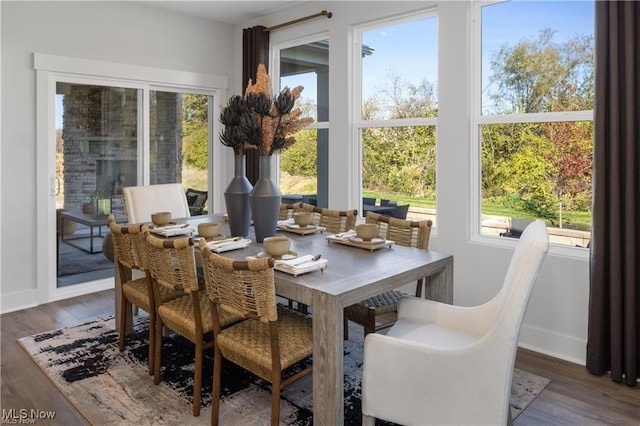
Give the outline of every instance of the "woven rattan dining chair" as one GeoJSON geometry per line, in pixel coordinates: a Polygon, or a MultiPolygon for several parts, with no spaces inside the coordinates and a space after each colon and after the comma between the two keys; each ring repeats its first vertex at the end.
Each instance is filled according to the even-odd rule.
{"type": "Polygon", "coordinates": [[[293,212],[301,211],[303,203],[301,202],[295,202],[297,203],[284,204],[286,203],[281,204],[280,207],[279,216],[278,220],[285,220],[293,218],[293,212]]]}
{"type": "MultiPolygon", "coordinates": [[[[188,237],[172,239],[160,238],[146,232],[145,235],[151,281],[157,308],[157,318],[155,344],[154,383],[159,385],[162,360],[162,327],[167,327],[195,344],[195,359],[193,405],[193,416],[200,414],[203,353],[206,349],[213,347],[213,339],[207,339],[205,335],[213,330],[212,316],[204,288],[200,289],[196,271],[193,242],[192,238],[188,237]],[[162,287],[182,293],[181,297],[164,302],[159,299],[162,287]]],[[[225,312],[218,317],[221,327],[239,320],[239,317],[225,312]]]]}
{"type": "Polygon", "coordinates": [[[313,345],[312,325],[309,317],[277,305],[276,298],[273,266],[275,261],[271,258],[264,258],[238,261],[218,255],[209,250],[204,241],[200,241],[199,246],[201,251],[207,292],[210,301],[214,335],[214,361],[211,424],[217,426],[219,419],[219,403],[221,392],[221,377],[223,358],[249,371],[272,384],[271,425],[278,425],[279,419],[280,393],[283,388],[310,373],[312,369],[311,364],[284,379],[283,374],[287,369],[312,355],[313,345]],[[218,313],[244,317],[246,320],[222,329],[223,323],[218,313]]]}
{"type": "Polygon", "coordinates": [[[358,212],[357,210],[335,210],[323,208],[324,209],[320,209],[320,216],[318,226],[325,227],[328,232],[335,233],[345,232],[352,229],[354,230],[358,212]]]}
{"type": "MultiPolygon", "coordinates": [[[[108,216],[108,225],[112,235],[114,251],[116,262],[115,268],[121,284],[120,305],[119,344],[120,353],[125,349],[125,331],[127,320],[131,317],[132,305],[136,306],[145,311],[149,314],[149,354],[148,358],[149,374],[152,375],[154,371],[154,354],[156,315],[155,302],[148,273],[148,264],[142,224],[135,224],[127,226],[122,226],[117,224],[113,215],[108,216]],[[143,272],[145,276],[138,278],[132,278],[131,271],[136,270],[143,272]]],[[[183,295],[178,292],[163,288],[158,295],[164,302],[183,295]]]]}
{"type": "Polygon", "coordinates": [[[354,229],[358,211],[356,210],[337,210],[317,207],[303,202],[300,207],[300,211],[306,211],[313,214],[313,224],[318,226],[325,227],[328,232],[335,233],[343,232],[354,229]]]}
{"type": "MultiPolygon", "coordinates": [[[[396,312],[398,303],[407,294],[398,290],[392,290],[377,295],[345,308],[344,313],[344,338],[348,340],[348,320],[352,321],[364,326],[364,335],[387,328],[393,325],[395,321],[390,321],[380,325],[376,326],[376,316],[396,312]]],[[[428,250],[429,241],[432,224],[432,220],[414,221],[398,219],[371,212],[367,212],[366,223],[374,223],[379,225],[379,235],[399,245],[428,250]]],[[[415,293],[416,297],[422,297],[423,279],[417,281],[415,293]]]]}

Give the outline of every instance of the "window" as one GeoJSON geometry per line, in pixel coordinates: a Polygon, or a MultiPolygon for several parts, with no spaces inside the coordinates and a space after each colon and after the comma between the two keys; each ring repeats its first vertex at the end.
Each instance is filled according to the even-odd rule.
{"type": "Polygon", "coordinates": [[[329,111],[328,107],[329,79],[329,39],[319,39],[288,47],[277,49],[279,60],[280,90],[286,86],[290,88],[303,85],[304,89],[295,107],[301,108],[304,117],[313,117],[315,122],[296,134],[296,144],[280,154],[280,172],[279,183],[285,202],[302,201],[323,207],[328,206],[328,129],[329,111]]]}
{"type": "Polygon", "coordinates": [[[156,184],[181,182],[186,190],[190,188],[206,192],[208,188],[208,170],[209,158],[208,154],[209,126],[208,112],[209,96],[189,93],[150,90],[150,184],[156,184]]]}
{"type": "Polygon", "coordinates": [[[477,66],[477,100],[474,106],[478,141],[476,150],[479,161],[479,234],[516,238],[527,223],[537,219],[545,220],[549,226],[551,243],[586,247],[590,238],[591,219],[592,121],[594,72],[593,65],[594,2],[547,2],[510,1],[479,4],[479,24],[476,29],[479,39],[480,62],[477,66]]]}
{"type": "Polygon", "coordinates": [[[356,37],[360,42],[356,50],[360,66],[361,78],[358,127],[361,153],[362,198],[376,199],[376,206],[363,202],[363,212],[370,210],[396,216],[402,209],[385,208],[387,203],[399,206],[410,205],[405,217],[416,220],[431,219],[435,222],[436,166],[436,128],[438,101],[437,94],[437,18],[434,13],[430,12],[386,21],[360,28],[356,37]]]}

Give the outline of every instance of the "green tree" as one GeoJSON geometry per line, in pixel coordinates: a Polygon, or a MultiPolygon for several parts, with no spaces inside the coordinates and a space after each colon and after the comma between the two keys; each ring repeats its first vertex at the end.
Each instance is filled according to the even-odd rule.
{"type": "Polygon", "coordinates": [[[593,37],[577,36],[562,43],[555,43],[553,39],[555,31],[548,29],[543,29],[536,40],[524,39],[516,44],[502,46],[491,59],[492,74],[489,81],[498,88],[488,96],[494,101],[495,113],[532,113],[565,110],[590,110],[593,106],[593,37]]]}
{"type": "Polygon", "coordinates": [[[208,165],[208,97],[204,95],[185,94],[182,96],[183,118],[182,126],[183,130],[183,143],[182,147],[184,160],[187,164],[200,169],[206,169],[208,165]]]}
{"type": "MultiPolygon", "coordinates": [[[[487,125],[482,128],[483,144],[482,149],[483,197],[501,197],[513,204],[516,198],[518,206],[537,216],[554,220],[561,215],[562,208],[586,208],[590,197],[591,167],[591,123],[562,123],[520,123],[505,125],[487,125]]],[[[495,108],[494,113],[532,113],[589,110],[593,105],[593,37],[578,36],[559,44],[553,41],[554,31],[545,28],[536,40],[523,40],[513,45],[502,46],[491,60],[492,73],[490,80],[496,88],[488,97],[494,101],[495,108]]]]}

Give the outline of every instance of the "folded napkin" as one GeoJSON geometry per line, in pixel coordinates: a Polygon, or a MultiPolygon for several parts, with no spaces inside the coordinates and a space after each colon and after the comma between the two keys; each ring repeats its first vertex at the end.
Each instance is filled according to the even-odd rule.
{"type": "Polygon", "coordinates": [[[195,231],[191,226],[183,224],[178,225],[170,225],[162,227],[155,227],[149,228],[149,231],[156,234],[167,237],[179,235],[190,234],[195,231]]]}
{"type": "Polygon", "coordinates": [[[323,269],[327,266],[328,260],[324,259],[313,260],[315,256],[311,255],[305,255],[289,260],[276,260],[274,269],[296,276],[303,273],[314,271],[319,269],[323,269]]]}
{"type": "Polygon", "coordinates": [[[339,238],[344,240],[348,240],[353,237],[357,235],[355,231],[355,230],[352,229],[345,232],[339,233],[334,235],[334,237],[339,238]]]}
{"type": "Polygon", "coordinates": [[[249,246],[253,242],[249,239],[239,238],[227,238],[229,239],[207,242],[207,247],[211,250],[218,253],[244,248],[249,246]]]}
{"type": "Polygon", "coordinates": [[[314,256],[312,255],[303,255],[305,256],[300,256],[294,259],[286,260],[277,260],[276,263],[279,263],[284,265],[288,267],[297,267],[302,266],[302,267],[306,266],[312,262],[314,262],[314,256]]]}
{"type": "Polygon", "coordinates": [[[278,221],[277,224],[278,227],[283,227],[290,226],[296,223],[295,222],[291,217],[291,219],[281,220],[278,221]]]}

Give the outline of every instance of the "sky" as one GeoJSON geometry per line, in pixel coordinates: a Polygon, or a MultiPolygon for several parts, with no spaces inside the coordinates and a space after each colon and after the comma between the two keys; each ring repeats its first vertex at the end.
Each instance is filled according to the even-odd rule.
{"type": "MultiPolygon", "coordinates": [[[[522,1],[517,0],[483,7],[483,82],[487,82],[491,54],[507,43],[512,45],[524,39],[536,39],[543,28],[550,28],[557,31],[553,39],[560,43],[577,35],[593,34],[594,18],[594,7],[592,1],[577,0],[571,1],[522,1]]],[[[369,30],[363,33],[363,44],[375,49],[373,55],[366,56],[363,61],[363,93],[365,98],[377,92],[390,73],[396,73],[417,86],[424,78],[437,86],[437,18],[428,18],[411,22],[369,30]],[[424,40],[418,44],[409,41],[424,40]]],[[[301,96],[314,98],[315,88],[315,76],[307,75],[283,79],[283,85],[294,86],[300,84],[306,88],[301,96]]]]}
{"type": "MultiPolygon", "coordinates": [[[[506,43],[513,45],[524,38],[536,39],[541,29],[548,28],[556,30],[554,41],[561,42],[580,34],[593,34],[594,18],[593,1],[578,0],[570,1],[536,1],[516,0],[483,7],[483,81],[486,86],[491,54],[506,43]]],[[[364,57],[363,68],[363,93],[365,98],[379,91],[390,73],[396,73],[416,86],[424,79],[437,86],[437,18],[427,18],[410,22],[368,30],[363,33],[363,44],[374,49],[374,54],[364,57]],[[418,50],[412,41],[423,40],[417,44],[418,50]]],[[[282,86],[305,86],[301,97],[315,100],[316,87],[315,74],[306,74],[282,79],[282,86]]],[[[58,112],[56,116],[56,129],[62,126],[62,118],[58,112]]],[[[56,112],[62,111],[61,96],[56,101],[56,112]]]]}

